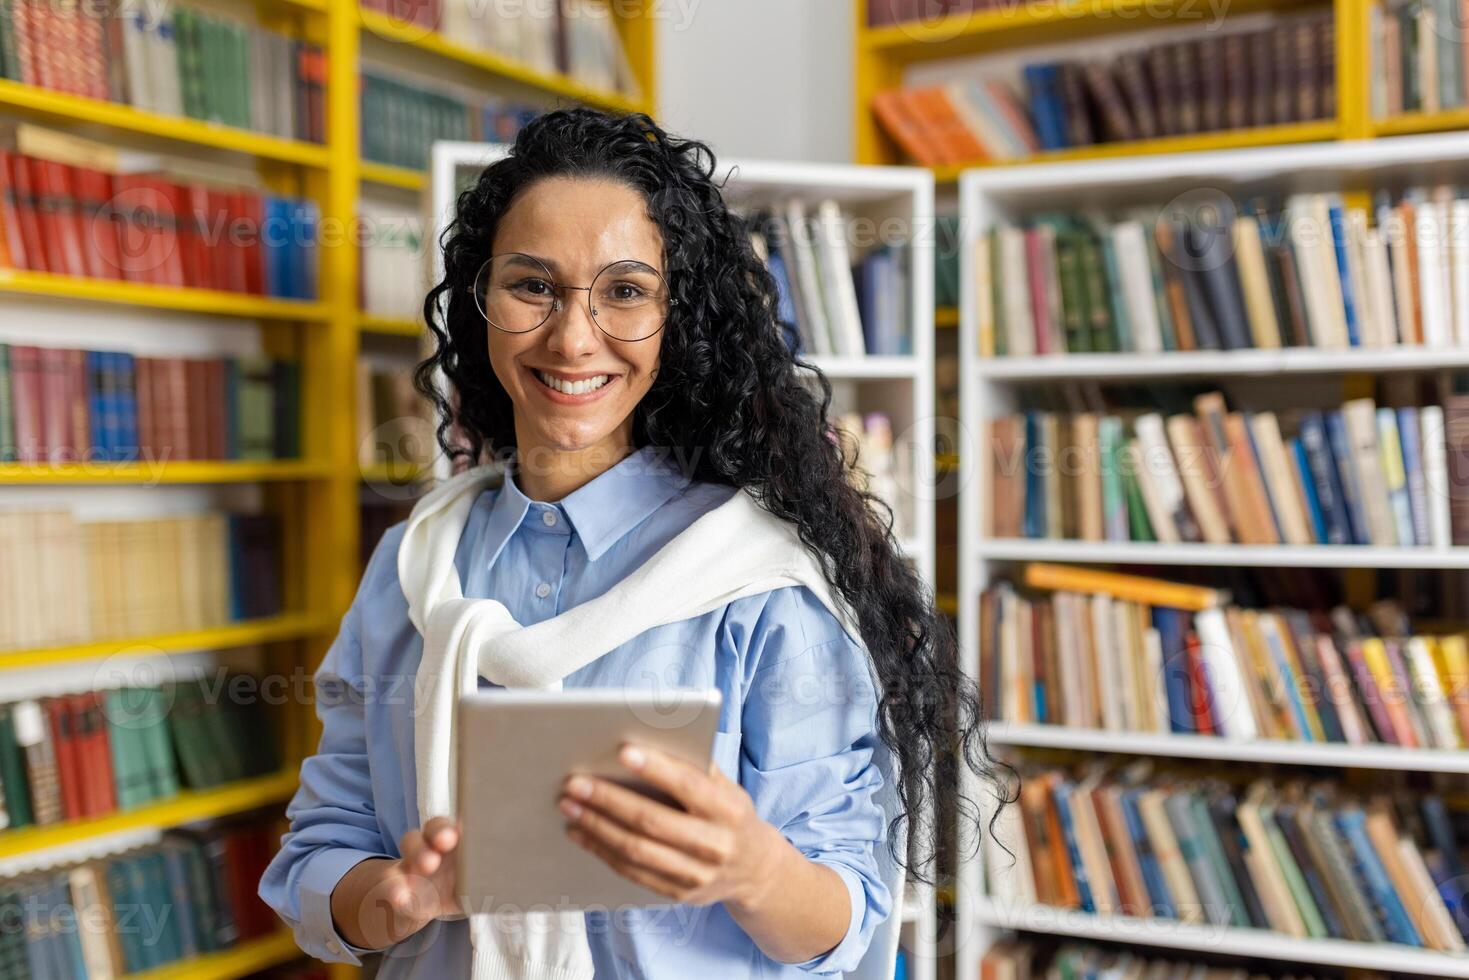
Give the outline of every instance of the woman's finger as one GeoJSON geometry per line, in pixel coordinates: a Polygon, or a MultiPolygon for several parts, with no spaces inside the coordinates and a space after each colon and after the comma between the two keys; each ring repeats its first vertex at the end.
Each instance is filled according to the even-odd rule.
{"type": "Polygon", "coordinates": [[[651,785],[666,792],[692,813],[706,816],[717,815],[723,809],[716,795],[717,784],[702,770],[660,751],[633,744],[623,746],[619,756],[621,763],[651,785]]]}
{"type": "Polygon", "coordinates": [[[713,881],[714,871],[693,857],[664,843],[636,834],[617,822],[593,809],[580,806],[571,801],[564,801],[562,809],[576,828],[628,862],[688,888],[701,888],[713,881]]]}
{"type": "Polygon", "coordinates": [[[448,817],[436,817],[428,821],[422,828],[422,835],[426,843],[441,853],[447,854],[457,846],[459,835],[457,822],[453,819],[448,817]]]}
{"type": "Polygon", "coordinates": [[[599,840],[590,836],[579,827],[570,827],[567,834],[574,842],[596,856],[621,876],[654,892],[676,901],[684,901],[690,893],[690,889],[655,872],[630,861],[599,840]]]}
{"type": "Polygon", "coordinates": [[[730,833],[723,828],[675,809],[640,793],[607,780],[584,776],[573,776],[566,784],[566,794],[579,804],[597,810],[639,835],[657,840],[708,862],[721,863],[729,859],[733,846],[730,833]]]}

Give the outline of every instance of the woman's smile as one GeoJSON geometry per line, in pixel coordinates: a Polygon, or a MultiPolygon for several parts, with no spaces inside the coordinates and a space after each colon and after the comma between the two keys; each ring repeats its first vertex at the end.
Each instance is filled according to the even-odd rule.
{"type": "Polygon", "coordinates": [[[550,371],[542,368],[528,367],[528,371],[536,382],[532,387],[553,403],[567,405],[578,405],[592,402],[606,396],[620,378],[620,374],[605,372],[599,373],[550,371]]]}

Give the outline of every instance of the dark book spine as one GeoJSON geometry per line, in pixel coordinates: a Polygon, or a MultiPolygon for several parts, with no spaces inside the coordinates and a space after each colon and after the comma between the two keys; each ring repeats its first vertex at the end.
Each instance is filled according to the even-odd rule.
{"type": "Polygon", "coordinates": [[[1224,39],[1218,36],[1208,36],[1196,42],[1195,48],[1200,86],[1199,115],[1199,129],[1204,132],[1214,132],[1226,128],[1225,111],[1226,94],[1224,39]]]}
{"type": "Polygon", "coordinates": [[[1162,135],[1153,87],[1148,77],[1149,73],[1144,56],[1141,52],[1128,52],[1119,56],[1116,63],[1118,80],[1131,114],[1138,139],[1152,139],[1162,135]]]}
{"type": "Polygon", "coordinates": [[[1098,141],[1093,127],[1086,98],[1082,66],[1073,62],[1063,62],[1058,67],[1060,98],[1065,130],[1070,146],[1090,146],[1098,141]]]}

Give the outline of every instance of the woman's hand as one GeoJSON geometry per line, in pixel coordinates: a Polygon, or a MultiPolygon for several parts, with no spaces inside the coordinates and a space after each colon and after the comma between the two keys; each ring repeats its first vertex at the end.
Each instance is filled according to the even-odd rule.
{"type": "Polygon", "coordinates": [[[581,775],[569,777],[558,805],[568,820],[567,835],[625,877],[679,903],[705,905],[720,902],[769,956],[784,962],[802,962],[833,948],[845,934],[851,910],[845,884],[832,869],[808,861],[774,828],[760,818],[748,793],[713,766],[706,772],[659,751],[628,744],[621,752],[620,761],[643,780],[683,805],[682,811],[605,779],[581,775]]]}
{"type": "Polygon", "coordinates": [[[454,856],[459,843],[459,828],[448,818],[433,818],[420,830],[407,831],[400,840],[400,859],[377,859],[360,862],[341,878],[331,897],[332,915],[340,935],[356,948],[381,949],[412,936],[436,918],[459,913],[454,856]]]}

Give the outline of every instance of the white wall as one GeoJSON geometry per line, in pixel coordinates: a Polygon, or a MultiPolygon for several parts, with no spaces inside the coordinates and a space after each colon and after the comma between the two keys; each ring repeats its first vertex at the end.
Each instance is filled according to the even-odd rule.
{"type": "Polygon", "coordinates": [[[664,11],[658,26],[658,107],[660,122],[677,134],[710,142],[717,156],[849,163],[852,158],[852,76],[853,10],[851,0],[667,0],[652,9],[664,11]]]}

